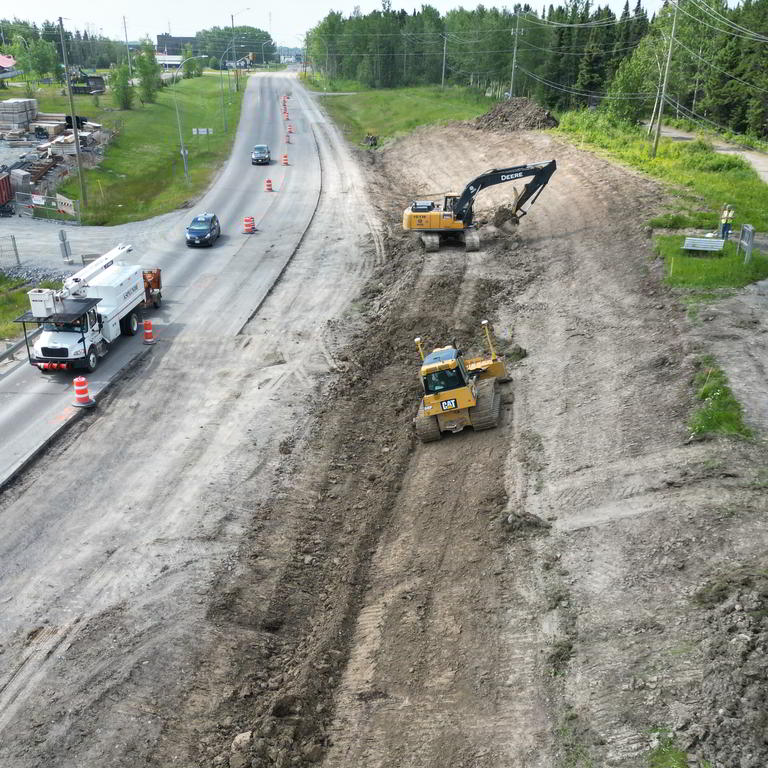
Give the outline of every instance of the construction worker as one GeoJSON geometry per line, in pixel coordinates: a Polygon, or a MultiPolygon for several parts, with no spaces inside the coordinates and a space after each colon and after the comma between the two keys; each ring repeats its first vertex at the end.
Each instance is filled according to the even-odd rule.
{"type": "Polygon", "coordinates": [[[731,205],[725,204],[721,213],[720,226],[721,231],[720,232],[721,238],[727,241],[732,230],[734,213],[731,205]]]}

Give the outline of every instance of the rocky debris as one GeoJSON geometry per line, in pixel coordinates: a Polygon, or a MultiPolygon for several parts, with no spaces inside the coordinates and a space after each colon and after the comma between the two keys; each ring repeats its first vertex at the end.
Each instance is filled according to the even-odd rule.
{"type": "Polygon", "coordinates": [[[751,569],[741,568],[733,574],[717,578],[703,588],[696,597],[698,602],[711,608],[704,633],[703,648],[706,661],[702,685],[703,705],[676,724],[678,740],[695,756],[708,759],[714,765],[756,768],[768,765],[768,743],[765,738],[765,702],[768,697],[768,580],[764,566],[751,569]]]}
{"type": "Polygon", "coordinates": [[[534,130],[557,127],[559,123],[551,113],[528,98],[518,97],[497,103],[490,111],[469,122],[471,126],[479,130],[496,131],[507,131],[534,130]]]}
{"type": "Polygon", "coordinates": [[[22,264],[21,266],[5,267],[0,270],[0,274],[12,280],[20,280],[25,283],[34,284],[38,284],[44,281],[62,281],[73,273],[78,267],[68,270],[41,266],[27,265],[22,264]]]}
{"type": "Polygon", "coordinates": [[[233,739],[231,746],[231,752],[241,752],[246,750],[252,739],[252,731],[248,730],[239,734],[233,739]]]}
{"type": "Polygon", "coordinates": [[[492,225],[509,233],[514,233],[519,221],[513,206],[500,206],[495,211],[492,220],[492,225]]]}

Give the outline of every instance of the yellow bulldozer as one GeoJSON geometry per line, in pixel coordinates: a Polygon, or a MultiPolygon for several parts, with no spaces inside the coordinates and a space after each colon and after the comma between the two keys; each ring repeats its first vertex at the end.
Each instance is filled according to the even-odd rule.
{"type": "Polygon", "coordinates": [[[515,181],[527,177],[533,177],[519,192],[515,189],[514,200],[512,205],[515,224],[528,212],[522,207],[527,203],[533,204],[550,179],[556,169],[555,160],[499,169],[491,169],[469,182],[461,193],[445,195],[443,203],[427,200],[415,200],[404,210],[402,223],[405,230],[418,232],[426,251],[437,251],[442,243],[453,239],[463,242],[467,251],[477,251],[480,246],[479,235],[473,223],[473,209],[475,197],[482,189],[499,184],[515,181]]]}
{"type": "Polygon", "coordinates": [[[498,384],[509,379],[504,358],[497,355],[489,323],[484,320],[482,324],[490,355],[483,357],[465,358],[455,344],[435,349],[425,357],[421,339],[417,337],[415,341],[422,359],[420,378],[424,394],[414,421],[416,434],[423,443],[440,439],[443,432],[459,432],[469,425],[476,431],[498,426],[501,410],[501,397],[498,384]]]}

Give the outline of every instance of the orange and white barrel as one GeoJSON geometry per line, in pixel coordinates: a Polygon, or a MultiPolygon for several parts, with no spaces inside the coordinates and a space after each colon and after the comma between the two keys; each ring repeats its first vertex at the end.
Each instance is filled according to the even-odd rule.
{"type": "Polygon", "coordinates": [[[152,321],[147,319],[145,319],[143,323],[144,334],[143,339],[143,344],[147,345],[151,345],[155,343],[155,339],[153,334],[152,321]]]}
{"type": "Polygon", "coordinates": [[[94,399],[90,398],[87,378],[80,376],[74,379],[75,401],[73,406],[84,408],[92,407],[96,404],[94,399]]]}
{"type": "Polygon", "coordinates": [[[273,191],[272,184],[272,180],[268,178],[265,181],[265,191],[269,192],[273,191]]]}

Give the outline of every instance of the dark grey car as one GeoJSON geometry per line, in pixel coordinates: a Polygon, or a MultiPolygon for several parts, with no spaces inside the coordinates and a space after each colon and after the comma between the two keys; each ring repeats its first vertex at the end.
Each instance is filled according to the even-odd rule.
{"type": "Polygon", "coordinates": [[[271,160],[270,150],[267,145],[255,145],[251,154],[252,164],[270,164],[271,160]]]}

